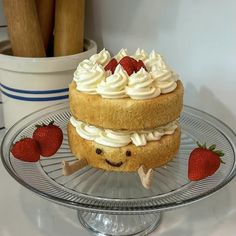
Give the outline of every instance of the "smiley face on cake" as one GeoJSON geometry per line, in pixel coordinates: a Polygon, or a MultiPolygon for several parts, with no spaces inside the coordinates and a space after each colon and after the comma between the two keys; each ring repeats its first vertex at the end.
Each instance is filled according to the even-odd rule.
{"type": "Polygon", "coordinates": [[[113,171],[138,172],[145,187],[149,188],[152,168],[156,168],[165,164],[174,158],[178,151],[180,143],[180,127],[178,123],[178,118],[182,109],[183,103],[183,86],[177,75],[168,67],[161,56],[153,50],[149,55],[143,50],[138,49],[134,54],[129,56],[127,50],[122,49],[119,53],[112,58],[107,50],[103,49],[100,53],[94,55],[90,58],[80,63],[74,74],[74,78],[69,87],[70,108],[72,116],[68,125],[68,133],[69,143],[72,153],[80,160],[70,166],[67,162],[63,162],[64,168],[64,174],[67,175],[87,165],[109,171],[113,171]]]}

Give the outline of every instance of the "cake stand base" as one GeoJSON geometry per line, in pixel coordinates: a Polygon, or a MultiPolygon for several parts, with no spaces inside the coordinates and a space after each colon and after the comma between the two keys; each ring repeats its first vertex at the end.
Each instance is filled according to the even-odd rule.
{"type": "Polygon", "coordinates": [[[93,234],[101,236],[128,236],[132,235],[133,236],[137,236],[148,235],[158,227],[161,221],[161,213],[150,214],[140,215],[121,215],[105,214],[88,212],[82,211],[78,211],[78,218],[82,226],[93,234]]]}

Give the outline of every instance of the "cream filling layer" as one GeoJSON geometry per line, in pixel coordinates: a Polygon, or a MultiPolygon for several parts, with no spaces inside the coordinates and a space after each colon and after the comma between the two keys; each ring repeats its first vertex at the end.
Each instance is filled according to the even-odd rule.
{"type": "Polygon", "coordinates": [[[81,121],[77,120],[73,117],[71,117],[70,122],[75,128],[78,135],[83,138],[87,140],[93,141],[97,143],[102,145],[116,148],[125,146],[131,143],[137,146],[144,146],[150,141],[155,141],[160,140],[162,136],[166,135],[170,135],[174,133],[178,126],[178,120],[169,123],[165,126],[161,126],[151,130],[135,131],[116,131],[108,129],[92,126],[81,121]]]}

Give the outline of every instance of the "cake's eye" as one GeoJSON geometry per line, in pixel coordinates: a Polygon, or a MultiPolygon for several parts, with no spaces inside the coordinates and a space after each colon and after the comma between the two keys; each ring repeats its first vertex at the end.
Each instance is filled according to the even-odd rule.
{"type": "Polygon", "coordinates": [[[100,155],[102,152],[103,151],[99,148],[96,148],[96,153],[100,155]]]}
{"type": "Polygon", "coordinates": [[[129,151],[126,151],[126,156],[130,157],[131,155],[131,151],[127,150],[129,151]]]}

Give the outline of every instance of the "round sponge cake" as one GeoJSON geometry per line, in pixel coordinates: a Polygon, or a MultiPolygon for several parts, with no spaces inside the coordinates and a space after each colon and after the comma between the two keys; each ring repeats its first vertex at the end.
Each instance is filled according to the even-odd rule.
{"type": "Polygon", "coordinates": [[[72,152],[78,159],[83,158],[87,159],[88,164],[94,167],[103,169],[109,171],[123,171],[128,172],[137,171],[142,164],[147,168],[155,168],[161,166],[165,164],[174,158],[178,151],[180,143],[180,127],[178,127],[172,135],[167,135],[163,136],[160,140],[148,142],[145,146],[140,146],[138,147],[133,144],[118,148],[109,147],[107,146],[101,145],[93,141],[86,140],[81,137],[77,134],[76,129],[70,122],[68,125],[68,132],[69,144],[72,152]]]}
{"type": "Polygon", "coordinates": [[[74,81],[70,84],[69,89],[70,109],[73,116],[77,119],[95,126],[116,130],[142,130],[155,128],[166,124],[177,119],[181,112],[183,105],[183,85],[179,79],[177,82],[177,87],[173,92],[159,96],[153,99],[139,100],[134,100],[129,98],[115,99],[105,99],[98,95],[82,93],[76,89],[76,84],[74,81]]]}

